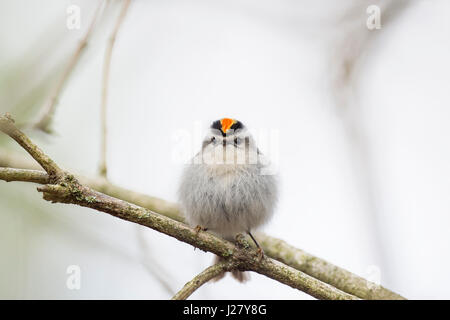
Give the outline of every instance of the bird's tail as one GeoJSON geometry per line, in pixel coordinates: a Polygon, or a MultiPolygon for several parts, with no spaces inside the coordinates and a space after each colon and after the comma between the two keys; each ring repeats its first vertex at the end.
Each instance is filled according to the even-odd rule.
{"type": "MultiPolygon", "coordinates": [[[[250,278],[249,272],[246,272],[237,270],[233,270],[232,272],[231,270],[232,277],[239,281],[239,282],[243,283],[249,280],[250,278]]],[[[224,260],[222,257],[216,256],[215,255],[214,264],[224,261],[224,260]]],[[[224,277],[225,275],[225,273],[222,274],[214,278],[213,281],[218,281],[224,277]]]]}

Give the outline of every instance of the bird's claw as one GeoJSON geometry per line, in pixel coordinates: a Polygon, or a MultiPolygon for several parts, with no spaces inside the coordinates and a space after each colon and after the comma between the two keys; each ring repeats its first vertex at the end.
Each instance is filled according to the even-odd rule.
{"type": "Polygon", "coordinates": [[[258,247],[260,248],[257,248],[257,253],[259,261],[260,261],[265,257],[264,250],[263,252],[262,248],[258,247]]]}
{"type": "Polygon", "coordinates": [[[200,231],[207,231],[208,229],[199,225],[197,225],[194,229],[197,235],[198,235],[200,231]]]}

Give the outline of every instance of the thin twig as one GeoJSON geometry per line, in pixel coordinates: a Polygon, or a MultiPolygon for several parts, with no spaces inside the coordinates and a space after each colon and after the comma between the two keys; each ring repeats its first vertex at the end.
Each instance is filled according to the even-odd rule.
{"type": "Polygon", "coordinates": [[[204,284],[209,281],[222,274],[230,269],[230,263],[226,261],[222,261],[209,267],[199,274],[197,276],[187,283],[186,283],[184,287],[172,297],[172,300],[183,300],[187,299],[190,295],[204,284]]]}
{"type": "Polygon", "coordinates": [[[51,178],[52,184],[47,184],[37,189],[43,193],[43,198],[54,203],[63,203],[74,204],[104,212],[124,220],[140,224],[170,236],[205,251],[211,252],[230,262],[237,270],[246,271],[254,271],[304,292],[318,299],[331,299],[336,300],[359,299],[354,296],[346,293],[316,279],[270,258],[260,259],[257,251],[248,244],[237,247],[227,241],[207,232],[198,232],[194,229],[184,224],[130,203],[101,193],[79,183],[71,174],[64,172],[52,161],[47,161],[48,157],[19,130],[15,127],[12,118],[3,115],[0,119],[0,130],[15,140],[37,161],[41,164],[45,164],[44,168],[51,178]],[[56,171],[57,175],[51,176],[56,171]]]}
{"type": "Polygon", "coordinates": [[[88,41],[94,29],[94,27],[98,19],[99,14],[106,0],[101,0],[98,5],[94,14],[94,16],[84,36],[80,42],[79,42],[77,47],[70,59],[61,77],[52,91],[49,97],[41,111],[36,122],[33,124],[33,128],[43,131],[47,133],[51,133],[50,124],[54,115],[59,97],[66,83],[73,71],[75,67],[80,59],[82,53],[85,49],[87,47],[88,41]]]}
{"type": "Polygon", "coordinates": [[[107,177],[107,101],[109,80],[110,74],[111,60],[115,42],[119,30],[125,17],[129,7],[131,0],[124,0],[122,8],[112,33],[109,39],[107,49],[106,47],[103,74],[102,86],[101,105],[101,152],[100,165],[99,170],[100,176],[107,177]]]}
{"type": "Polygon", "coordinates": [[[175,292],[171,286],[168,280],[170,277],[164,270],[161,266],[158,260],[149,253],[151,253],[151,249],[145,239],[143,235],[143,231],[141,227],[136,225],[136,233],[138,242],[142,255],[140,258],[141,263],[145,268],[151,275],[156,280],[160,283],[161,287],[164,288],[169,295],[173,295],[175,292]]]}
{"type": "Polygon", "coordinates": [[[50,179],[62,176],[62,171],[55,162],[51,159],[38,147],[21,131],[14,125],[14,121],[8,113],[4,116],[0,117],[0,130],[8,135],[13,139],[33,157],[49,175],[50,179]]]}
{"type": "Polygon", "coordinates": [[[47,173],[43,171],[35,170],[22,169],[10,168],[6,168],[0,167],[0,179],[7,182],[14,181],[19,181],[36,183],[41,184],[46,184],[50,183],[50,179],[47,173]]]}
{"type": "MultiPolygon", "coordinates": [[[[370,226],[369,235],[374,244],[373,255],[383,271],[383,277],[389,279],[390,270],[388,266],[389,260],[387,256],[385,237],[382,232],[377,205],[377,198],[380,193],[380,188],[377,184],[377,179],[374,179],[374,166],[371,154],[371,140],[365,127],[363,101],[358,101],[359,93],[358,78],[364,71],[364,64],[371,65],[366,53],[374,49],[370,46],[375,43],[377,38],[384,33],[380,30],[371,30],[361,27],[359,19],[362,9],[374,3],[370,0],[364,0],[351,7],[337,22],[335,28],[342,31],[332,44],[332,49],[329,58],[329,71],[331,87],[329,91],[334,101],[337,115],[343,126],[345,137],[349,145],[348,149],[352,154],[348,157],[352,161],[351,166],[355,172],[355,178],[362,197],[366,203],[366,213],[370,226]]],[[[382,12],[382,21],[383,29],[390,26],[411,5],[411,1],[399,0],[384,0],[377,3],[382,12]]]]}

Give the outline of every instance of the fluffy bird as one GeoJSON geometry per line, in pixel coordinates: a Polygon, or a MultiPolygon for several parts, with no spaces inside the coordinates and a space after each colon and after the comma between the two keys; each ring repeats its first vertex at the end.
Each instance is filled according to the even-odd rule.
{"type": "MultiPolygon", "coordinates": [[[[224,118],[213,122],[202,144],[202,149],[194,157],[184,170],[179,188],[179,202],[187,222],[198,230],[209,230],[232,242],[238,233],[246,233],[253,239],[262,257],[264,253],[251,232],[268,221],[272,217],[277,197],[277,186],[276,177],[268,171],[269,162],[258,149],[253,138],[245,126],[239,120],[224,118]]],[[[248,279],[244,272],[232,271],[233,277],[242,282],[248,279]]],[[[221,257],[216,257],[216,262],[220,261],[221,257]]]]}

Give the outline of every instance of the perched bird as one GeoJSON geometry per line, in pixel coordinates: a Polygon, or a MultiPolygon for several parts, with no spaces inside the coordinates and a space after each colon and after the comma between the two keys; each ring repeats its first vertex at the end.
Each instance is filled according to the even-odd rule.
{"type": "MultiPolygon", "coordinates": [[[[184,169],[179,188],[179,202],[187,222],[198,230],[209,230],[232,242],[238,233],[247,233],[253,239],[262,257],[263,251],[251,233],[255,229],[265,223],[272,217],[277,197],[277,183],[275,175],[265,172],[269,164],[267,160],[258,149],[253,138],[245,126],[239,121],[227,117],[212,123],[209,131],[203,141],[201,150],[184,169]]],[[[241,271],[232,271],[233,277],[242,282],[248,279],[241,271]]],[[[216,262],[222,258],[216,257],[216,262]]]]}

